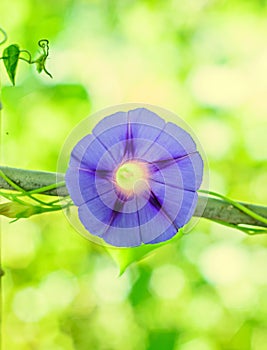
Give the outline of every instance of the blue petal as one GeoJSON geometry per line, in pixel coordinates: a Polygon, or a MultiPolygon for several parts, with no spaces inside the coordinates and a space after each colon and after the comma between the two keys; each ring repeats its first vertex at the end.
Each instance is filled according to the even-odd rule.
{"type": "Polygon", "coordinates": [[[134,145],[135,157],[141,157],[152,145],[159,136],[163,129],[165,125],[165,121],[154,113],[144,108],[139,108],[134,110],[129,111],[129,122],[134,145]]]}
{"type": "Polygon", "coordinates": [[[177,164],[181,172],[183,180],[183,185],[185,189],[192,190],[198,190],[202,182],[203,172],[203,161],[199,153],[193,153],[184,158],[177,161],[177,164]]]}
{"type": "Polygon", "coordinates": [[[71,198],[76,206],[78,206],[83,203],[83,198],[81,193],[79,189],[79,174],[76,168],[70,167],[69,167],[66,172],[65,177],[66,186],[70,195],[71,198]]]}
{"type": "MultiPolygon", "coordinates": [[[[129,120],[131,124],[142,124],[139,126],[144,127],[142,126],[152,127],[156,129],[160,132],[164,127],[165,123],[165,121],[155,113],[145,108],[137,108],[128,112],[128,120],[129,120]]],[[[145,131],[146,130],[148,129],[135,129],[135,133],[134,131],[133,136],[135,138],[144,138],[151,137],[151,140],[156,139],[151,135],[153,134],[147,135],[145,131]]]]}
{"type": "Polygon", "coordinates": [[[191,153],[195,151],[196,149],[196,145],[190,134],[186,131],[174,123],[168,122],[165,128],[164,129],[164,134],[160,135],[160,140],[159,138],[158,143],[160,143],[166,147],[167,148],[169,148],[169,141],[171,145],[172,144],[174,138],[179,145],[180,148],[181,146],[181,152],[183,148],[184,149],[186,153],[185,154],[191,153]],[[163,143],[160,142],[163,141],[163,143]]]}
{"type": "Polygon", "coordinates": [[[197,202],[197,195],[195,192],[185,191],[160,184],[155,184],[151,186],[152,198],[148,202],[139,212],[141,236],[144,243],[147,243],[153,241],[157,238],[162,241],[166,238],[171,237],[177,233],[179,228],[183,227],[191,218],[195,209],[197,202]]]}
{"type": "Polygon", "coordinates": [[[117,112],[104,118],[95,126],[92,132],[95,136],[96,137],[97,137],[115,127],[120,127],[124,128],[125,132],[121,135],[119,132],[119,135],[113,135],[114,138],[111,139],[116,140],[120,140],[123,135],[125,139],[127,130],[127,126],[128,118],[127,116],[128,112],[117,112]]]}
{"type": "Polygon", "coordinates": [[[93,171],[99,168],[99,164],[100,160],[104,158],[105,162],[105,170],[114,170],[116,163],[108,151],[92,134],[86,136],[81,140],[77,144],[74,148],[71,154],[70,162],[70,166],[73,167],[82,168],[87,170],[91,170],[93,171]]]}
{"type": "Polygon", "coordinates": [[[119,112],[105,118],[93,129],[93,133],[105,148],[109,150],[112,155],[113,159],[120,163],[126,155],[131,158],[138,157],[147,150],[158,136],[165,125],[165,121],[154,113],[144,108],[138,108],[127,112],[119,112]],[[131,152],[126,153],[130,149],[131,152]]]}
{"type": "MultiPolygon", "coordinates": [[[[125,229],[136,226],[139,226],[139,220],[137,220],[136,210],[136,201],[134,197],[130,200],[126,201],[120,198],[119,197],[114,189],[110,189],[112,190],[103,191],[103,193],[97,196],[92,196],[92,198],[85,202],[85,204],[90,212],[100,221],[104,223],[103,224],[117,228],[123,228],[125,229]]],[[[90,225],[90,223],[87,224],[90,225]]]]}
{"type": "Polygon", "coordinates": [[[137,211],[137,207],[136,206],[132,208],[133,212],[129,214],[119,213],[115,215],[114,220],[102,237],[106,242],[114,246],[127,247],[139,246],[141,243],[141,239],[139,223],[139,219],[137,211]]]}
{"type": "Polygon", "coordinates": [[[110,192],[114,191],[114,186],[109,179],[103,178],[96,176],[96,172],[93,172],[84,170],[80,170],[76,168],[70,167],[66,173],[65,179],[67,188],[72,199],[75,205],[80,205],[102,195],[103,193],[110,192]]]}
{"type": "Polygon", "coordinates": [[[81,221],[88,231],[95,235],[99,236],[103,235],[105,231],[109,228],[112,218],[113,214],[113,209],[117,200],[117,196],[113,193],[102,193],[101,198],[97,197],[83,204],[79,208],[79,216],[81,221]]]}
{"type": "Polygon", "coordinates": [[[139,207],[140,199],[141,198],[137,198],[138,213],[139,217],[140,227],[140,232],[143,242],[147,243],[154,239],[158,237],[173,225],[173,229],[177,233],[178,227],[177,229],[168,214],[164,212],[161,208],[161,199],[159,195],[156,199],[154,195],[150,194],[148,199],[146,205],[141,208],[139,207]]]}
{"type": "Polygon", "coordinates": [[[109,151],[112,157],[118,165],[120,163],[125,153],[125,143],[122,146],[121,142],[125,142],[127,140],[128,133],[127,112],[119,112],[105,118],[100,122],[96,125],[92,132],[105,149],[109,151]],[[119,143],[121,145],[118,147],[111,147],[119,143]]]}
{"type": "Polygon", "coordinates": [[[86,167],[86,164],[81,164],[81,162],[89,146],[95,138],[93,135],[89,134],[83,138],[76,144],[71,153],[70,162],[69,166],[74,167],[78,167],[82,166],[86,167]]]}
{"type": "Polygon", "coordinates": [[[165,231],[165,232],[155,239],[149,242],[146,243],[149,244],[154,244],[163,242],[170,239],[178,233],[176,228],[172,225],[165,231]]]}
{"type": "Polygon", "coordinates": [[[96,205],[90,206],[84,204],[79,207],[79,216],[81,221],[85,227],[89,232],[102,238],[108,243],[117,246],[122,246],[126,247],[137,246],[141,244],[140,232],[138,219],[138,215],[135,208],[133,213],[127,215],[122,213],[113,211],[109,208],[98,203],[93,203],[96,205]],[[96,209],[97,206],[97,216],[95,209],[93,212],[92,208],[96,209]]]}
{"type": "Polygon", "coordinates": [[[163,185],[164,184],[153,184],[151,187],[153,192],[157,198],[161,201],[162,205],[161,211],[167,214],[171,222],[172,221],[176,228],[182,227],[189,221],[193,214],[197,203],[197,193],[193,191],[181,190],[181,189],[163,185]],[[164,188],[165,194],[163,199],[161,196],[164,188]]]}
{"type": "Polygon", "coordinates": [[[196,191],[200,186],[202,181],[203,169],[203,162],[198,152],[196,152],[176,160],[169,160],[164,162],[160,161],[150,164],[149,168],[150,178],[152,182],[156,182],[160,183],[174,187],[191,191],[196,191]]]}
{"type": "Polygon", "coordinates": [[[137,227],[125,228],[127,229],[110,227],[107,232],[102,238],[108,243],[114,246],[121,247],[133,247],[141,245],[140,231],[139,226],[135,226],[137,227]]]}
{"type": "MultiPolygon", "coordinates": [[[[105,231],[106,230],[108,229],[109,225],[98,219],[95,215],[95,214],[90,211],[86,203],[85,203],[80,206],[79,205],[78,211],[80,220],[86,229],[88,231],[92,234],[101,237],[105,231]]],[[[103,217],[110,214],[110,212],[107,207],[102,206],[99,211],[101,212],[102,217],[103,217]]]]}
{"type": "Polygon", "coordinates": [[[172,123],[167,123],[162,131],[151,147],[147,151],[142,157],[148,161],[153,162],[161,160],[172,159],[177,159],[186,155],[192,153],[196,151],[196,147],[195,143],[191,137],[187,132],[176,125],[172,123]]]}

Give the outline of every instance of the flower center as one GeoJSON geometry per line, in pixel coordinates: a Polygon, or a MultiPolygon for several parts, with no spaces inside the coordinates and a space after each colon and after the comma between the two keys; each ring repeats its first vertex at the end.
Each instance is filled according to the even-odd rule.
{"type": "Polygon", "coordinates": [[[127,162],[123,164],[117,169],[115,177],[116,183],[120,190],[126,194],[129,195],[134,193],[137,194],[141,192],[147,188],[148,173],[144,163],[136,161],[130,161],[132,162],[127,162]]]}

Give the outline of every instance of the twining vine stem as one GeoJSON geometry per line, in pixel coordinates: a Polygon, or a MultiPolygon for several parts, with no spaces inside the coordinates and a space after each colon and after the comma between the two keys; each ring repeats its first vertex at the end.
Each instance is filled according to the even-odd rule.
{"type": "MultiPolygon", "coordinates": [[[[249,234],[267,233],[267,207],[259,205],[236,202],[214,192],[202,191],[204,195],[200,194],[194,216],[201,217],[232,227],[239,229],[249,234]],[[213,198],[212,196],[220,197],[218,198],[213,198]],[[252,225],[254,229],[249,229],[252,225]]],[[[67,197],[69,195],[64,182],[64,174],[60,173],[29,170],[0,166],[0,172],[4,173],[10,180],[25,191],[31,194],[40,193],[39,189],[42,188],[42,193],[51,196],[67,197]]],[[[10,185],[3,177],[0,177],[0,189],[10,190],[14,190],[14,186],[10,185]]]]}

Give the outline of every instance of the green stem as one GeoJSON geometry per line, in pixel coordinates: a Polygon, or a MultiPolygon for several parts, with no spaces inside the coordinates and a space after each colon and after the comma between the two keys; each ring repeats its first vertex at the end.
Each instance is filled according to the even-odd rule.
{"type": "MultiPolygon", "coordinates": [[[[198,203],[193,216],[201,217],[242,230],[245,232],[245,230],[256,233],[256,229],[250,227],[252,226],[265,229],[267,228],[267,207],[259,205],[236,202],[214,192],[206,191],[202,190],[201,192],[209,196],[199,195],[198,203]],[[219,199],[210,197],[210,195],[219,197],[219,199]],[[249,225],[249,228],[244,228],[243,225],[249,225]]],[[[65,185],[64,178],[64,174],[50,172],[26,170],[0,166],[0,169],[4,175],[17,185],[20,192],[17,194],[17,198],[25,194],[20,191],[22,190],[30,195],[39,194],[43,194],[62,197],[66,198],[69,194],[65,185]]],[[[10,182],[7,181],[0,176],[0,188],[10,190],[14,189],[10,182]]],[[[257,231],[257,233],[265,233],[262,231],[257,231]]],[[[53,205],[53,201],[49,203],[53,205]]]]}
{"type": "MultiPolygon", "coordinates": [[[[42,193],[48,190],[64,185],[64,183],[60,184],[55,184],[47,186],[44,187],[34,191],[26,191],[21,187],[19,186],[14,182],[10,179],[0,170],[0,176],[11,186],[20,193],[15,196],[14,194],[13,197],[23,196],[27,196],[28,197],[34,201],[38,203],[46,206],[50,206],[50,203],[45,202],[37,198],[32,195],[34,193],[42,193]]],[[[19,203],[18,197],[16,201],[18,201],[19,203]]]]}
{"type": "MultiPolygon", "coordinates": [[[[2,166],[0,166],[0,170],[11,180],[21,188],[31,194],[41,194],[39,193],[55,196],[59,196],[64,197],[69,195],[65,185],[64,179],[65,175],[57,173],[41,171],[36,171],[20,169],[2,166]]],[[[10,190],[14,189],[12,185],[5,180],[0,176],[0,188],[10,190]]]]}
{"type": "Polygon", "coordinates": [[[225,226],[232,228],[237,229],[243,232],[244,233],[251,235],[260,234],[265,234],[267,233],[267,229],[260,229],[253,227],[245,227],[238,225],[233,224],[219,220],[216,219],[212,219],[212,221],[225,226]]]}
{"type": "Polygon", "coordinates": [[[40,194],[46,192],[48,192],[52,190],[56,189],[60,187],[65,187],[65,181],[60,181],[62,182],[55,183],[50,185],[44,186],[40,188],[27,192],[29,194],[40,194]]]}
{"type": "Polygon", "coordinates": [[[32,58],[31,53],[27,50],[20,50],[20,53],[24,53],[24,52],[28,54],[29,58],[27,59],[23,57],[20,56],[19,59],[23,60],[30,64],[34,63],[32,60],[32,58]]]}
{"type": "Polygon", "coordinates": [[[7,38],[8,38],[6,33],[0,26],[0,32],[3,36],[3,38],[0,42],[0,45],[4,44],[7,40],[7,38]]]}
{"type": "Polygon", "coordinates": [[[220,198],[229,203],[235,207],[242,211],[256,220],[261,222],[265,224],[267,224],[267,218],[264,217],[258,214],[246,207],[242,204],[235,201],[225,196],[212,191],[200,190],[199,191],[199,192],[207,194],[220,198]]]}

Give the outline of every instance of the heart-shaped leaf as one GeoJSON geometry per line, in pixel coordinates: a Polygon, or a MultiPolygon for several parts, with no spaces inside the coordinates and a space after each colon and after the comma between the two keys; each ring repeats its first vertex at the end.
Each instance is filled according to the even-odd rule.
{"type": "Polygon", "coordinates": [[[121,276],[124,273],[128,266],[135,262],[138,262],[149,256],[153,252],[157,249],[168,244],[176,243],[183,235],[183,229],[180,229],[178,233],[171,239],[157,244],[144,244],[138,247],[124,248],[120,248],[116,249],[112,248],[106,248],[108,252],[112,258],[119,266],[121,276]]]}
{"type": "Polygon", "coordinates": [[[13,44],[9,46],[3,51],[3,58],[5,67],[9,77],[13,85],[15,85],[15,80],[16,70],[19,58],[20,50],[18,45],[17,44],[13,44]]]}

